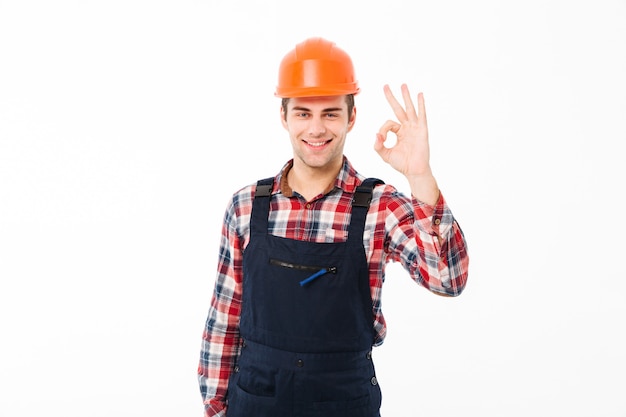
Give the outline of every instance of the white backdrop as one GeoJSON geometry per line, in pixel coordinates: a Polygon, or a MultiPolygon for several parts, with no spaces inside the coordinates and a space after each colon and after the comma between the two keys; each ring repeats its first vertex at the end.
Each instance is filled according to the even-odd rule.
{"type": "Polygon", "coordinates": [[[388,82],[397,94],[401,83],[425,93],[432,146],[432,163],[438,182],[469,242],[471,261],[467,292],[455,299],[438,298],[413,283],[397,264],[389,266],[383,304],[390,329],[386,343],[374,353],[383,392],[383,416],[626,416],[624,224],[623,143],[626,138],[626,1],[500,1],[258,1],[16,1],[0,1],[0,416],[201,416],[202,406],[195,375],[202,331],[212,289],[223,209],[233,191],[259,178],[275,174],[290,155],[290,145],[278,119],[279,100],[273,96],[278,62],[292,46],[310,36],[324,36],[351,53],[363,92],[357,97],[358,119],[345,150],[358,170],[409,191],[402,178],[381,162],[372,147],[376,130],[391,114],[381,89],[388,82]]]}

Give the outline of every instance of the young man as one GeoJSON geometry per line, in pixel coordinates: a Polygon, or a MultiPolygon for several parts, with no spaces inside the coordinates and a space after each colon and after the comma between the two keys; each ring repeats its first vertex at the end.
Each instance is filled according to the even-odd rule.
{"type": "Polygon", "coordinates": [[[378,417],[382,398],[372,362],[371,347],[383,344],[386,328],[380,304],[385,265],[391,261],[400,262],[415,281],[437,295],[454,296],[461,294],[467,280],[468,258],[464,237],[438,188],[430,167],[428,135],[423,94],[418,94],[416,110],[406,85],[402,86],[403,107],[385,85],[384,93],[398,120],[384,122],[377,135],[374,147],[383,160],[407,177],[412,196],[404,196],[393,187],[358,174],[343,153],[345,141],[356,120],[354,96],[359,90],[350,57],[333,43],[321,38],[310,38],[297,45],[281,62],[276,95],[282,98],[281,121],[290,138],[294,156],[276,176],[245,187],[234,194],[224,217],[217,278],[205,329],[198,372],[206,416],[250,417],[275,416],[378,417]],[[388,149],[384,144],[389,131],[397,136],[397,143],[388,149]]]}

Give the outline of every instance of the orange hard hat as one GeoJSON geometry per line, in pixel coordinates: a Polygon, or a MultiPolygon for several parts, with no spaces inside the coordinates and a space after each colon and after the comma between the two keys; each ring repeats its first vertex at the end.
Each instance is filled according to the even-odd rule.
{"type": "Polygon", "coordinates": [[[280,64],[278,82],[275,95],[282,98],[320,96],[330,96],[352,94],[358,94],[359,88],[355,75],[352,61],[348,54],[333,43],[323,38],[315,37],[306,40],[300,43],[284,57],[280,64]]]}

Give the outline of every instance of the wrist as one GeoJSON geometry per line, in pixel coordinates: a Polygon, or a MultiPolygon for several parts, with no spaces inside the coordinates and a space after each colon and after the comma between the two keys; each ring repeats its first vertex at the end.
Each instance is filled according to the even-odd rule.
{"type": "Polygon", "coordinates": [[[407,176],[411,191],[412,196],[423,203],[434,206],[438,201],[440,193],[436,180],[430,172],[426,174],[407,176]]]}

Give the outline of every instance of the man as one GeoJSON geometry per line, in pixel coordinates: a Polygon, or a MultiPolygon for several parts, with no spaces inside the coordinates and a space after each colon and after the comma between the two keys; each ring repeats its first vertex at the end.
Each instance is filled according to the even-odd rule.
{"type": "Polygon", "coordinates": [[[217,278],[205,329],[198,373],[207,416],[250,417],[279,416],[378,417],[382,398],[372,362],[371,348],[382,343],[387,332],[380,305],[385,266],[390,261],[400,262],[416,282],[438,295],[457,296],[462,292],[467,278],[468,258],[464,237],[439,191],[429,164],[429,146],[423,94],[418,94],[416,111],[406,84],[401,86],[404,108],[385,85],[384,93],[398,120],[385,122],[377,134],[374,147],[383,160],[407,177],[413,197],[405,197],[393,187],[358,174],[343,153],[345,141],[356,120],[354,96],[359,90],[350,57],[333,43],[321,38],[310,38],[297,45],[281,62],[276,95],[282,98],[281,121],[290,138],[294,156],[277,175],[235,192],[224,217],[217,278]],[[388,149],[384,144],[389,131],[397,136],[397,143],[388,149]]]}

